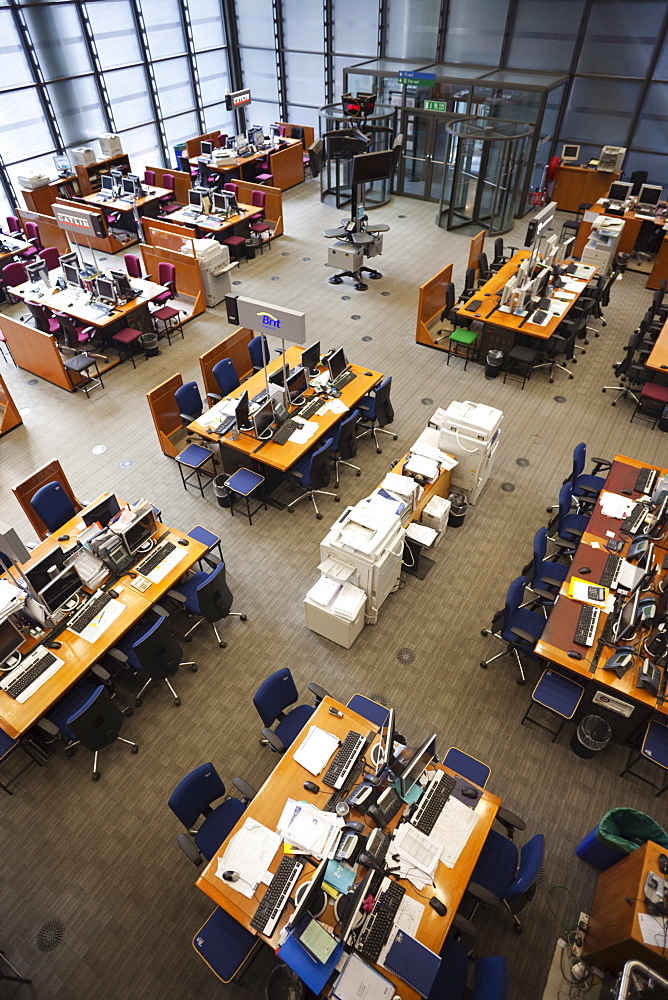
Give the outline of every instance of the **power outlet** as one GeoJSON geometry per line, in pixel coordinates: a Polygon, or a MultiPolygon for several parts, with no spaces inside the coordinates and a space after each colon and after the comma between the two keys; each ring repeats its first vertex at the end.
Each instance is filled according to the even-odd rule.
{"type": "Polygon", "coordinates": [[[581,912],[578,919],[578,923],[571,940],[571,953],[574,959],[580,959],[583,949],[584,938],[589,925],[589,916],[586,912],[581,912]]]}

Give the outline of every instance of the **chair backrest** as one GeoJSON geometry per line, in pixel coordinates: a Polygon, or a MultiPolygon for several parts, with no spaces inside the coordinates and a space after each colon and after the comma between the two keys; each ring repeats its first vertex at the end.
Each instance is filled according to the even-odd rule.
{"type": "Polygon", "coordinates": [[[345,461],[356,456],[358,450],[356,432],[356,425],[360,417],[359,410],[354,410],[345,419],[341,421],[339,428],[338,453],[341,459],[345,461]]]}
{"type": "Polygon", "coordinates": [[[195,381],[189,381],[180,386],[175,392],[175,398],[179,413],[187,415],[193,418],[200,416],[203,411],[203,404],[198,385],[195,381]]]}
{"type": "Polygon", "coordinates": [[[37,490],[30,500],[30,504],[46,526],[49,532],[54,532],[76,515],[76,510],[62,483],[53,480],[37,490]]]}
{"type": "Polygon", "coordinates": [[[544,561],[547,550],[547,543],[548,533],[546,527],[541,527],[535,534],[533,542],[533,559],[532,582],[536,582],[536,577],[538,576],[540,564],[544,561]]]}
{"type": "Polygon", "coordinates": [[[473,782],[481,787],[485,787],[487,781],[491,770],[489,766],[466,753],[455,747],[451,747],[448,751],[443,761],[444,765],[450,768],[468,780],[473,782]]]}
{"type": "Polygon", "coordinates": [[[162,178],[162,184],[161,186],[173,192],[175,184],[175,180],[173,175],[169,173],[163,173],[162,178]]]}
{"type": "Polygon", "coordinates": [[[155,171],[149,169],[145,169],[144,174],[144,183],[150,186],[155,186],[156,182],[156,178],[155,171]]]}
{"type": "Polygon", "coordinates": [[[504,254],[503,252],[504,248],[504,244],[503,237],[497,237],[494,242],[494,262],[498,262],[503,260],[504,254]]]}
{"type": "Polygon", "coordinates": [[[17,234],[22,235],[22,231],[20,223],[17,217],[9,216],[6,218],[9,234],[17,234]]]}
{"type": "Polygon", "coordinates": [[[266,193],[258,190],[252,190],[251,195],[250,204],[255,207],[258,207],[264,209],[266,200],[266,193]]]}
{"type": "Polygon", "coordinates": [[[142,278],[142,272],[140,260],[136,254],[124,254],[124,261],[127,273],[130,277],[137,278],[142,278]]]}
{"type": "Polygon", "coordinates": [[[455,293],[455,287],[453,282],[447,282],[444,289],[445,295],[445,304],[444,311],[447,317],[454,308],[456,298],[455,293]]]}
{"type": "Polygon", "coordinates": [[[224,148],[226,144],[226,141],[228,137],[228,134],[220,133],[215,141],[216,148],[224,148]]]}
{"type": "Polygon", "coordinates": [[[577,479],[584,471],[586,460],[586,445],[584,442],[580,442],[575,448],[573,452],[573,465],[572,469],[571,482],[574,488],[577,479]]]}
{"type": "Polygon", "coordinates": [[[225,796],[225,786],[213,764],[209,762],[195,768],[181,780],[172,793],[168,801],[168,806],[187,829],[194,827],[198,819],[210,805],[214,801],[225,796]]]}
{"type": "Polygon", "coordinates": [[[47,266],[47,269],[50,271],[60,266],[59,255],[59,250],[55,247],[48,247],[43,249],[39,252],[39,256],[43,259],[47,266]]]}
{"type": "Polygon", "coordinates": [[[162,261],[158,265],[158,283],[165,286],[171,285],[175,285],[176,274],[175,265],[171,263],[162,261]]]}
{"type": "Polygon", "coordinates": [[[572,504],[572,485],[569,479],[562,486],[559,493],[559,529],[561,532],[561,527],[563,520],[570,511],[572,504]]]}
{"type": "Polygon", "coordinates": [[[382,427],[392,422],[394,418],[394,411],[390,399],[392,377],[388,375],[380,384],[375,391],[375,419],[379,426],[382,427]]]}
{"type": "Polygon", "coordinates": [[[470,298],[474,291],[476,280],[476,273],[474,268],[468,268],[465,273],[464,289],[462,293],[462,298],[470,298]]]}
{"type": "Polygon", "coordinates": [[[470,1000],[506,1000],[508,978],[506,961],[504,956],[485,956],[476,959],[474,967],[474,985],[470,1000]]]}
{"type": "Polygon", "coordinates": [[[188,174],[192,173],[189,161],[187,156],[183,154],[178,154],[176,158],[177,160],[177,165],[179,170],[188,174]]]}
{"type": "Polygon", "coordinates": [[[223,358],[212,367],[212,373],[219,387],[221,395],[225,396],[239,386],[240,382],[232,361],[228,358],[223,358]]]}
{"type": "Polygon", "coordinates": [[[36,328],[42,332],[46,333],[50,333],[49,323],[43,306],[39,304],[30,302],[25,302],[34,319],[36,328]]]}
{"type": "Polygon", "coordinates": [[[232,192],[236,198],[238,191],[238,185],[232,182],[226,182],[223,186],[223,190],[232,192]]]}
{"type": "Polygon", "coordinates": [[[25,226],[25,231],[29,240],[34,240],[38,245],[38,249],[43,249],[43,245],[41,243],[38,225],[32,221],[26,221],[25,226]]]}
{"type": "Polygon", "coordinates": [[[149,676],[157,678],[163,678],[176,672],[181,661],[182,650],[171,630],[166,616],[160,616],[157,620],[132,646],[132,650],[138,661],[142,670],[149,676]]]}
{"type": "MultiPolygon", "coordinates": [[[[524,894],[525,898],[522,905],[530,899],[533,894],[532,890],[541,871],[544,854],[544,838],[542,834],[536,834],[521,848],[519,863],[515,878],[504,894],[504,899],[511,902],[524,894]]],[[[512,910],[517,911],[518,907],[514,906],[512,910]]]]}
{"type": "Polygon", "coordinates": [[[504,628],[507,627],[513,614],[517,611],[522,601],[527,580],[524,576],[518,576],[510,585],[507,592],[504,610],[504,628]]]}
{"type": "Polygon", "coordinates": [[[10,286],[14,286],[22,284],[27,281],[27,274],[24,265],[20,262],[16,261],[8,264],[1,269],[6,283],[10,286]]]}
{"type": "Polygon", "coordinates": [[[265,727],[270,727],[284,712],[287,707],[298,700],[298,693],[289,668],[281,668],[269,676],[258,688],[253,698],[253,702],[265,727]]]}
{"type": "Polygon", "coordinates": [[[378,728],[385,726],[389,715],[389,710],[381,704],[360,694],[355,694],[348,702],[346,707],[362,716],[378,728]]]}
{"type": "Polygon", "coordinates": [[[329,455],[332,445],[332,438],[328,438],[323,444],[312,453],[307,478],[310,489],[319,489],[329,484],[331,476],[331,470],[329,460],[329,455]]]}
{"type": "Polygon", "coordinates": [[[270,361],[270,351],[266,335],[262,334],[256,336],[251,339],[248,345],[248,350],[253,367],[258,370],[264,367],[270,361]]]}
{"type": "Polygon", "coordinates": [[[477,261],[479,273],[481,278],[485,278],[488,274],[489,268],[487,256],[484,252],[477,256],[477,261]]]}
{"type": "Polygon", "coordinates": [[[636,196],[639,194],[642,185],[647,182],[648,173],[645,169],[631,172],[630,180],[633,186],[631,190],[631,195],[636,196]]]}
{"type": "Polygon", "coordinates": [[[215,623],[228,615],[233,603],[233,596],[226,582],[226,572],[224,563],[220,562],[196,591],[200,611],[208,623],[215,623]]]}
{"type": "Polygon", "coordinates": [[[97,751],[115,741],[120,731],[123,720],[123,715],[119,708],[115,705],[107,688],[103,685],[99,685],[84,705],[79,708],[72,716],[67,719],[67,726],[78,740],[90,751],[97,751]]]}

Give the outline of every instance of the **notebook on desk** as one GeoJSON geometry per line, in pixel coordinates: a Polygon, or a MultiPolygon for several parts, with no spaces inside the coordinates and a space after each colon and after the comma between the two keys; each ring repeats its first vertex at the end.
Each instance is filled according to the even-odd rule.
{"type": "Polygon", "coordinates": [[[440,957],[413,937],[400,930],[396,936],[385,959],[384,966],[423,997],[428,997],[441,963],[440,957]]]}

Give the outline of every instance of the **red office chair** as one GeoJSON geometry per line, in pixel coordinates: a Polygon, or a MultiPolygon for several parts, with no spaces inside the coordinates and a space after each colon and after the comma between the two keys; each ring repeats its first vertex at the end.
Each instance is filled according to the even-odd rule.
{"type": "Polygon", "coordinates": [[[160,200],[160,208],[163,213],[168,214],[177,211],[182,207],[175,199],[173,195],[175,184],[175,180],[173,175],[165,172],[162,179],[162,186],[172,192],[172,194],[163,196],[160,200]]]}
{"type": "Polygon", "coordinates": [[[126,270],[129,277],[134,278],[142,278],[143,276],[139,257],[133,254],[125,254],[124,259],[126,270]]]}
{"type": "MultiPolygon", "coordinates": [[[[24,265],[19,261],[15,261],[5,265],[2,269],[3,279],[3,283],[7,289],[16,286],[20,285],[27,281],[27,274],[24,265]]],[[[18,298],[12,297],[14,301],[18,301],[18,298]]]]}
{"type": "Polygon", "coordinates": [[[7,228],[7,233],[10,235],[23,238],[23,232],[19,221],[16,217],[10,216],[6,218],[7,228]]]}
{"type": "Polygon", "coordinates": [[[238,184],[231,182],[226,182],[223,186],[223,190],[232,192],[236,198],[238,196],[238,184]]]}
{"type": "Polygon", "coordinates": [[[156,178],[155,171],[149,169],[145,169],[144,174],[144,183],[153,188],[156,184],[156,178]]]}
{"type": "Polygon", "coordinates": [[[38,303],[26,301],[26,304],[32,316],[35,323],[35,327],[42,332],[54,336],[60,332],[60,325],[57,319],[53,317],[45,307],[38,303]]]}
{"type": "Polygon", "coordinates": [[[175,282],[176,278],[175,266],[167,262],[160,262],[158,265],[158,274],[157,283],[166,287],[166,291],[162,293],[152,300],[152,305],[162,306],[170,299],[175,298],[176,294],[175,282]]]}
{"type": "Polygon", "coordinates": [[[84,326],[77,324],[68,316],[62,313],[55,313],[54,316],[57,317],[64,341],[69,348],[76,353],[82,351],[86,345],[91,345],[96,335],[97,331],[95,327],[91,326],[84,326]]]}
{"type": "Polygon", "coordinates": [[[42,242],[41,244],[39,229],[36,223],[27,220],[25,224],[25,229],[27,237],[33,244],[36,253],[38,253],[44,249],[42,242]]]}
{"type": "Polygon", "coordinates": [[[266,199],[266,193],[261,191],[255,190],[251,192],[251,205],[256,206],[262,209],[257,215],[253,215],[250,220],[250,231],[260,239],[260,253],[263,254],[264,245],[267,245],[271,250],[271,239],[272,225],[264,220],[264,210],[266,199]]]}
{"type": "Polygon", "coordinates": [[[216,144],[218,148],[224,148],[226,144],[226,141],[229,135],[225,134],[219,133],[216,144]]]}
{"type": "MultiPolygon", "coordinates": [[[[7,219],[8,234],[18,239],[24,240],[29,239],[22,230],[19,220],[16,217],[10,216],[7,219]]],[[[19,253],[18,256],[25,260],[29,260],[37,255],[38,251],[36,247],[32,246],[19,253]]]]}
{"type": "Polygon", "coordinates": [[[49,271],[59,267],[60,265],[60,257],[58,249],[55,247],[47,247],[40,251],[39,255],[46,264],[49,271]]]}

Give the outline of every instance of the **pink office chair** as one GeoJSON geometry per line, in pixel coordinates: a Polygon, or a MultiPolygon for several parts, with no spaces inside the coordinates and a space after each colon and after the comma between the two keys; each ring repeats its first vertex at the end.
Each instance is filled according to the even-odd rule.
{"type": "Polygon", "coordinates": [[[238,198],[238,185],[232,182],[228,182],[223,185],[223,190],[229,191],[233,193],[238,198]]]}
{"type": "Polygon", "coordinates": [[[267,193],[255,190],[251,192],[251,205],[261,208],[260,212],[250,218],[250,231],[255,235],[259,237],[260,243],[260,253],[263,254],[264,245],[271,249],[271,239],[272,225],[264,220],[264,211],[267,193]]]}
{"type": "MultiPolygon", "coordinates": [[[[10,216],[7,219],[8,234],[18,239],[25,240],[30,238],[22,230],[19,220],[16,217],[10,216]]],[[[29,260],[37,255],[38,251],[36,247],[32,246],[19,253],[18,256],[25,260],[29,260]]],[[[31,225],[36,227],[34,223],[27,223],[26,226],[31,225]]]]}
{"type": "Polygon", "coordinates": [[[60,323],[53,315],[40,304],[32,302],[26,301],[26,304],[33,318],[36,328],[42,332],[54,336],[60,332],[60,323]]]}
{"type": "Polygon", "coordinates": [[[163,196],[160,200],[160,208],[163,213],[168,214],[177,211],[182,207],[175,199],[173,195],[175,184],[175,180],[173,175],[165,172],[162,179],[162,186],[172,192],[172,194],[163,196]]]}
{"type": "Polygon", "coordinates": [[[156,183],[156,178],[155,171],[149,169],[145,169],[144,174],[144,183],[150,187],[155,187],[156,183]]]}
{"type": "Polygon", "coordinates": [[[251,206],[260,208],[262,210],[250,217],[250,222],[262,221],[264,217],[264,212],[266,200],[266,193],[262,191],[252,190],[250,201],[251,206]]]}
{"type": "Polygon", "coordinates": [[[46,264],[49,271],[59,267],[60,265],[59,252],[56,247],[47,247],[40,251],[39,255],[46,264]]]}
{"type": "Polygon", "coordinates": [[[36,223],[27,220],[25,224],[25,229],[27,237],[34,245],[36,255],[40,251],[44,249],[42,242],[41,244],[39,229],[36,223]]]}
{"type": "Polygon", "coordinates": [[[229,135],[225,134],[219,133],[217,141],[217,148],[224,148],[226,144],[226,141],[229,135]]]}
{"type": "Polygon", "coordinates": [[[165,286],[166,290],[162,293],[152,300],[152,305],[162,306],[170,299],[175,298],[176,294],[175,282],[176,278],[175,266],[167,262],[160,262],[158,265],[158,276],[157,280],[158,284],[165,286]]]}
{"type": "Polygon", "coordinates": [[[135,254],[124,254],[124,260],[127,273],[130,278],[142,278],[142,273],[140,259],[135,254]]]}
{"type": "Polygon", "coordinates": [[[17,286],[27,281],[27,275],[24,264],[18,261],[14,261],[4,266],[2,270],[5,284],[11,287],[17,286]]]}
{"type": "Polygon", "coordinates": [[[22,238],[24,235],[19,221],[16,217],[10,216],[6,218],[7,228],[7,233],[10,235],[22,238]]]}

